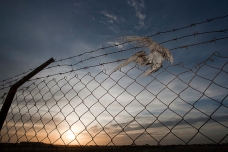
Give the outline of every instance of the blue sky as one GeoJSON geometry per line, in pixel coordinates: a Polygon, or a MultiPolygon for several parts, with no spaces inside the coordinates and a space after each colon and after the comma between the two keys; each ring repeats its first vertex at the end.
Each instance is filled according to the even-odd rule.
{"type": "MultiPolygon", "coordinates": [[[[21,73],[37,66],[44,62],[51,57],[58,59],[77,55],[86,51],[94,50],[103,46],[107,46],[111,44],[120,36],[137,35],[142,36],[151,35],[160,31],[165,31],[189,25],[195,22],[200,22],[210,18],[226,15],[227,13],[226,7],[228,2],[224,1],[166,1],[75,1],[60,1],[1,1],[1,36],[1,45],[0,43],[1,52],[0,56],[1,60],[1,69],[2,73],[0,80],[5,79],[21,73]]],[[[226,40],[222,40],[215,45],[205,44],[201,50],[201,46],[191,48],[188,50],[181,49],[172,51],[176,63],[184,61],[192,65],[207,58],[213,51],[218,51],[225,55],[227,51],[224,51],[226,40]]],[[[203,32],[223,29],[227,29],[227,17],[210,23],[167,34],[161,34],[152,38],[159,43],[173,38],[198,32],[203,32]]],[[[212,34],[206,34],[195,38],[185,39],[178,41],[164,44],[164,46],[170,49],[179,46],[212,39],[215,37],[221,37],[226,36],[226,33],[216,33],[212,34]]],[[[119,54],[111,57],[116,57],[120,58],[119,54]]],[[[130,55],[134,53],[129,52],[130,55]]]]}
{"type": "MultiPolygon", "coordinates": [[[[168,130],[159,123],[154,116],[159,116],[160,120],[170,127],[181,118],[168,109],[162,115],[161,112],[168,107],[162,103],[168,104],[174,100],[170,107],[190,122],[197,128],[206,120],[206,114],[210,115],[218,108],[213,117],[226,126],[225,128],[215,122],[210,122],[202,131],[217,142],[227,132],[227,107],[219,105],[227,94],[228,83],[226,78],[228,74],[207,66],[202,67],[197,74],[210,80],[206,80],[196,76],[190,83],[190,79],[195,75],[191,70],[178,66],[167,68],[175,74],[180,74],[178,79],[173,80],[177,76],[164,71],[159,71],[150,77],[139,76],[146,67],[141,67],[130,70],[134,64],[122,68],[124,72],[131,70],[126,74],[118,70],[109,77],[108,73],[114,69],[119,63],[114,63],[105,65],[47,78],[43,84],[42,80],[35,81],[43,92],[43,99],[49,101],[46,108],[41,100],[39,92],[34,85],[30,91],[18,91],[17,100],[13,105],[12,114],[9,118],[19,119],[18,110],[23,114],[24,119],[38,119],[43,114],[43,120],[48,122],[51,117],[60,111],[60,107],[65,107],[60,114],[56,115],[56,122],[61,122],[69,113],[69,121],[73,126],[71,130],[62,129],[70,125],[65,122],[61,125],[59,131],[66,134],[67,144],[90,144],[90,133],[96,135],[95,142],[104,145],[109,137],[102,131],[97,135],[95,134],[101,130],[100,124],[106,125],[106,131],[116,137],[114,141],[118,144],[131,144],[131,139],[123,133],[115,134],[121,130],[120,126],[126,126],[125,130],[134,138],[142,134],[143,130],[139,122],[144,126],[149,126],[148,120],[156,122],[146,130],[157,140],[162,138],[168,130]],[[34,99],[40,112],[34,114],[32,118],[26,114],[27,110],[22,103],[30,101],[31,110],[38,109],[31,104],[30,99],[34,99]],[[45,94],[49,88],[44,87],[46,83],[49,87],[55,84],[54,77],[60,86],[65,87],[66,92],[56,92],[60,88],[56,86],[51,89],[56,98],[52,98],[51,94],[45,94]],[[83,114],[89,109],[84,105],[91,106],[92,114],[98,115],[99,124],[94,120],[94,116],[89,113],[83,114]],[[75,117],[81,117],[86,126],[88,125],[87,132],[81,120],[75,121],[75,117]],[[73,141],[71,134],[78,134],[77,139],[82,142],[73,141]],[[210,131],[221,129],[221,134],[210,133],[210,131]],[[195,101],[198,101],[192,111],[185,115],[192,107],[195,101]],[[112,117],[117,114],[116,119],[120,123],[116,125],[112,117]],[[72,87],[68,84],[74,85],[75,91],[67,92],[72,87]],[[216,73],[218,75],[214,83],[210,85],[216,73]],[[74,115],[73,109],[77,109],[78,115],[74,115]],[[107,106],[106,109],[98,103],[98,99],[103,105],[107,106]],[[129,113],[122,111],[124,105],[129,113]],[[132,122],[131,114],[137,118],[132,122]],[[59,106],[52,106],[58,100],[59,106]],[[104,88],[98,86],[101,81],[104,88]],[[199,109],[205,113],[204,115],[195,108],[199,109]],[[70,101],[73,106],[65,104],[70,101]],[[63,97],[63,93],[67,94],[67,98],[63,97]],[[101,71],[106,70],[106,75],[101,71]],[[183,93],[181,90],[188,88],[183,93]],[[77,92],[79,97],[74,97],[77,92]],[[49,113],[47,107],[51,108],[49,113]],[[84,89],[84,85],[89,88],[84,89]],[[114,122],[108,123],[112,119],[114,122]],[[65,84],[67,79],[69,83],[65,84]],[[122,143],[118,141],[127,141],[122,143]],[[73,75],[77,74],[78,78],[73,75]],[[162,85],[159,81],[164,82],[162,85]],[[104,90],[107,89],[109,93],[104,90]],[[100,114],[99,112],[105,110],[100,114]]],[[[147,36],[166,31],[183,27],[212,18],[228,15],[228,2],[224,0],[219,1],[213,0],[208,1],[178,0],[173,1],[163,0],[102,0],[98,1],[90,0],[85,1],[73,0],[64,1],[56,0],[17,1],[9,0],[0,0],[0,72],[0,81],[9,78],[36,67],[52,57],[57,60],[77,56],[51,65],[74,64],[89,58],[117,51],[121,49],[127,49],[135,45],[130,44],[122,45],[78,56],[77,55],[103,47],[121,43],[116,39],[123,36],[147,36]]],[[[195,46],[184,49],[176,49],[171,51],[174,58],[174,65],[182,61],[185,67],[190,68],[207,59],[213,52],[217,51],[223,56],[228,56],[227,50],[228,46],[227,39],[195,46]]],[[[198,32],[208,32],[228,29],[228,16],[213,21],[177,31],[157,35],[150,37],[158,43],[198,32]]],[[[128,51],[95,58],[73,66],[63,66],[44,70],[35,77],[39,77],[77,69],[87,66],[91,66],[129,57],[141,48],[128,51]]],[[[171,49],[181,46],[207,41],[216,38],[227,37],[227,32],[215,32],[188,37],[162,44],[166,48],[171,49]]],[[[196,133],[196,129],[183,122],[172,131],[186,142],[190,139],[191,135],[196,133]]],[[[137,140],[136,144],[156,144],[156,141],[146,133],[137,140]]],[[[171,143],[175,144],[184,143],[170,133],[166,140],[162,140],[162,144],[171,143]]],[[[216,58],[213,66],[226,64],[227,59],[216,58]]],[[[17,125],[8,130],[13,135],[22,122],[18,121],[17,125]]],[[[28,136],[31,141],[37,141],[33,136],[35,131],[29,131],[28,136]]],[[[204,137],[200,134],[192,143],[200,142],[204,137]]],[[[48,124],[46,130],[51,132],[53,124],[48,124]]],[[[35,126],[40,130],[41,122],[37,121],[35,126]]],[[[65,142],[52,139],[57,145],[65,142]]],[[[59,132],[55,130],[51,133],[56,136],[59,132]]],[[[46,135],[41,131],[40,140],[46,135]]],[[[228,106],[227,98],[222,104],[228,106]]],[[[170,63],[165,62],[164,67],[170,66],[170,63]]],[[[228,67],[224,66],[223,70],[227,72],[228,67]]],[[[0,96],[8,89],[3,89],[0,96]]],[[[206,138],[204,142],[212,142],[206,138]]],[[[50,142],[47,138],[43,142],[50,142]]],[[[1,85],[7,82],[2,81],[1,85]]],[[[21,140],[26,138],[22,136],[21,140]]]]}

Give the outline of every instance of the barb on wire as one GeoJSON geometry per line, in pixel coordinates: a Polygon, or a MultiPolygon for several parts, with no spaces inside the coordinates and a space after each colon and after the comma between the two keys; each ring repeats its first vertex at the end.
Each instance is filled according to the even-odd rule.
{"type": "MultiPolygon", "coordinates": [[[[194,22],[191,24],[190,25],[178,28],[173,28],[173,29],[161,32],[156,32],[158,33],[148,36],[144,36],[147,37],[152,37],[158,35],[176,31],[188,28],[198,25],[210,22],[216,20],[228,17],[228,15],[224,15],[224,16],[217,17],[208,19],[200,22],[194,23],[194,22]]],[[[121,43],[99,48],[95,50],[90,51],[82,53],[78,55],[73,56],[61,59],[56,59],[55,62],[62,62],[62,61],[74,58],[79,57],[86,54],[96,52],[100,50],[103,50],[108,48],[117,47],[127,43],[129,43],[129,41],[128,41],[121,43]]],[[[24,75],[30,71],[35,69],[33,68],[25,72],[12,77],[7,79],[0,80],[0,83],[3,82],[14,79],[14,78],[24,75]]],[[[226,29],[225,31],[221,30],[221,32],[226,32],[226,29]]],[[[163,42],[161,43],[165,43],[167,42],[163,42]]],[[[48,67],[49,69],[52,67],[48,67]]],[[[198,33],[194,34],[197,35],[197,34],[198,33]]],[[[52,66],[55,67],[57,66],[52,66]]],[[[18,78],[19,79],[22,77],[18,78]]],[[[177,40],[176,38],[175,40],[177,40]]]]}
{"type": "Polygon", "coordinates": [[[193,34],[186,35],[176,38],[178,37],[162,42],[158,44],[162,44],[173,41],[178,41],[176,40],[182,39],[188,37],[194,36],[194,37],[198,35],[206,34],[215,33],[226,33],[226,32],[228,29],[223,29],[225,30],[217,30],[205,32],[198,32],[198,31],[193,33],[193,34]]]}
{"type": "MultiPolygon", "coordinates": [[[[100,66],[100,64],[104,65],[108,64],[122,61],[127,60],[126,58],[122,59],[119,59],[114,61],[102,63],[90,66],[80,68],[75,70],[71,70],[63,73],[61,74],[65,74],[78,71],[78,70],[91,68],[92,67],[96,67],[100,66]]],[[[212,40],[207,40],[209,41],[205,41],[197,43],[186,45],[170,49],[171,50],[182,49],[194,46],[207,43],[211,43],[212,40]]],[[[220,38],[212,39],[216,41],[220,40],[227,39],[228,37],[223,37],[221,38],[220,38]]],[[[42,76],[44,77],[39,77],[34,79],[30,79],[32,80],[46,78],[47,76],[42,76]]],[[[49,78],[51,76],[61,75],[57,73],[58,74],[54,74],[48,75],[49,78]]],[[[124,51],[126,50],[121,50],[124,51]]],[[[129,50],[128,48],[127,50],[129,50]]]]}
{"type": "MultiPolygon", "coordinates": [[[[190,47],[199,45],[209,43],[216,43],[216,41],[227,39],[228,39],[228,37],[222,37],[220,38],[216,38],[209,40],[197,43],[189,44],[188,44],[181,46],[169,49],[171,50],[184,49],[188,49],[190,47]]],[[[108,64],[125,60],[127,59],[121,59],[119,60],[114,61],[110,62],[102,63],[96,65],[90,66],[85,67],[74,70],[73,69],[69,71],[61,73],[57,73],[41,77],[35,78],[38,79],[42,79],[42,78],[54,76],[59,75],[70,73],[83,69],[87,69],[91,67],[96,67],[102,65],[108,64]]],[[[92,58],[96,58],[109,55],[118,53],[132,50],[136,48],[142,48],[145,46],[136,46],[138,47],[133,47],[126,49],[122,49],[114,52],[102,54],[97,56],[93,56],[92,58]]],[[[74,64],[65,64],[59,65],[59,64],[55,66],[45,68],[47,69],[55,67],[69,66],[72,67],[78,64],[91,59],[91,57],[86,59],[85,59],[78,62],[74,64]]],[[[19,80],[17,79],[14,80],[0,85],[0,90],[2,90],[6,88],[9,88],[14,81],[19,80]]],[[[32,80],[34,80],[33,78],[32,80]]]]}
{"type": "MultiPolygon", "coordinates": [[[[171,30],[164,31],[162,32],[158,32],[155,34],[147,36],[143,36],[146,37],[151,37],[162,34],[173,32],[188,28],[192,27],[192,24],[190,24],[190,25],[178,28],[174,28],[171,30]],[[174,29],[176,30],[173,30],[174,29]]],[[[82,53],[81,55],[80,53],[80,56],[88,53],[91,53],[96,52],[100,50],[102,50],[108,48],[117,47],[127,43],[129,43],[132,41],[125,41],[127,42],[123,42],[121,43],[108,46],[99,48],[95,50],[82,53]]],[[[228,17],[228,15],[224,15],[224,16],[217,17],[209,19],[211,21],[212,21],[228,17]]],[[[194,23],[194,26],[206,23],[208,23],[208,19],[200,22],[194,23]]],[[[63,59],[61,59],[61,61],[67,59],[69,59],[74,58],[79,56],[79,55],[75,56],[74,56],[63,59]]],[[[60,60],[56,60],[57,63],[60,60]]]]}
{"type": "Polygon", "coordinates": [[[169,49],[172,50],[181,49],[186,48],[187,50],[189,46],[190,47],[203,44],[208,43],[217,42],[215,41],[221,40],[228,39],[228,37],[222,37],[220,38],[215,38],[211,40],[200,42],[199,43],[187,44],[183,46],[180,46],[175,48],[169,49]]]}

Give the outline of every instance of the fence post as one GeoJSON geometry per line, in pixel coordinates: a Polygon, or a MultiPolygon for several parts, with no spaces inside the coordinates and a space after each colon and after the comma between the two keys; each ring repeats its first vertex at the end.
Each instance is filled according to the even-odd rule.
{"type": "Polygon", "coordinates": [[[25,76],[13,85],[11,87],[3,104],[2,108],[0,112],[0,131],[1,131],[3,124],[5,120],[10,107],[12,103],[12,101],[16,93],[18,88],[31,78],[47,66],[55,60],[52,58],[50,58],[50,59],[35,69],[27,75],[25,76]]]}

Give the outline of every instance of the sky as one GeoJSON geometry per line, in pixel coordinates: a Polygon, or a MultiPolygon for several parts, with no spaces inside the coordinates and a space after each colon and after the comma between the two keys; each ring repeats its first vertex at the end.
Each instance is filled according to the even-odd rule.
{"type": "Polygon", "coordinates": [[[33,77],[33,80],[23,85],[21,90],[18,91],[7,118],[8,123],[2,131],[10,134],[2,134],[3,142],[38,141],[57,144],[80,144],[85,145],[132,144],[133,139],[138,144],[168,144],[203,143],[223,142],[227,142],[228,126],[227,121],[228,101],[227,96],[228,88],[227,73],[228,69],[227,58],[213,57],[214,61],[197,69],[191,68],[201,62],[205,61],[212,53],[217,52],[224,57],[228,57],[227,29],[228,29],[228,1],[224,0],[217,1],[181,0],[170,1],[166,0],[102,0],[98,1],[90,0],[85,1],[73,0],[64,1],[60,0],[37,0],[31,1],[27,0],[0,0],[0,89],[1,105],[10,86],[23,76],[49,59],[54,58],[56,62],[52,63],[49,67],[33,77]],[[130,49],[129,51],[117,52],[121,50],[125,50],[135,46],[133,43],[122,44],[119,38],[124,36],[150,36],[155,42],[159,43],[170,50],[174,58],[174,64],[165,61],[162,69],[148,77],[142,75],[146,67],[135,66],[133,63],[110,75],[109,74],[120,62],[114,62],[119,59],[125,59],[142,49],[130,49]],[[209,41],[214,39],[218,40],[186,48],[174,49],[178,47],[209,41]],[[210,22],[210,18],[224,17],[210,22]],[[109,62],[113,62],[103,66],[93,66],[109,62]],[[203,34],[184,37],[198,32],[203,34]],[[182,116],[189,124],[184,121],[179,122],[182,116]],[[181,37],[183,38],[167,42],[166,41],[181,37]],[[202,134],[198,133],[196,128],[201,129],[202,134]],[[208,119],[208,115],[218,121],[208,119]],[[124,127],[125,132],[121,132],[121,126],[124,127]],[[169,134],[169,128],[174,132],[169,134]],[[193,27],[183,28],[190,25],[193,27]],[[217,129],[222,131],[217,133],[217,129]],[[59,134],[63,134],[62,139],[59,134]],[[34,80],[37,77],[41,79],[34,80]]]}

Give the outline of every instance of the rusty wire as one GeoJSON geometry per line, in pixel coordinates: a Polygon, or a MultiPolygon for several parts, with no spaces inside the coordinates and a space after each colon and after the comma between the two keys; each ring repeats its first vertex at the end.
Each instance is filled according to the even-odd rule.
{"type": "MultiPolygon", "coordinates": [[[[142,150],[153,151],[157,148],[170,142],[178,147],[173,151],[198,151],[193,145],[197,139],[202,138],[201,142],[204,144],[213,145],[213,151],[227,151],[227,147],[223,146],[227,139],[228,135],[227,113],[228,107],[228,57],[223,57],[216,51],[206,60],[191,68],[186,67],[180,63],[163,68],[153,75],[146,77],[142,77],[143,70],[136,65],[115,73],[117,76],[107,74],[105,70],[99,72],[94,74],[90,73],[85,73],[77,76],[73,72],[58,74],[62,77],[51,79],[51,76],[30,80],[27,85],[20,89],[18,91],[4,126],[1,132],[0,139],[2,143],[39,142],[45,143],[48,145],[18,145],[27,150],[73,150],[90,151],[94,150],[101,151],[116,150],[121,151],[138,151],[142,150]],[[151,146],[141,147],[135,145],[142,145],[145,138],[151,146]],[[74,139],[65,137],[70,131],[73,135],[74,139]],[[66,147],[57,146],[53,146],[48,144],[62,144],[66,147]],[[183,137],[179,131],[187,130],[183,137]],[[119,147],[122,145],[133,145],[130,147],[119,147]],[[70,144],[76,144],[80,146],[71,147],[70,144]],[[171,137],[175,140],[169,141],[171,137]],[[169,94],[168,98],[163,97],[169,94]],[[202,121],[195,121],[200,118],[202,121]],[[66,77],[66,73],[71,75],[66,77]],[[89,145],[98,145],[94,147],[89,145]]],[[[6,146],[6,151],[11,148],[15,150],[19,147],[6,146]]],[[[170,147],[164,148],[160,151],[169,151],[170,147]]],[[[77,70],[79,71],[89,67],[85,67],[77,70]]],[[[4,100],[4,95],[0,100],[4,100]]]]}

